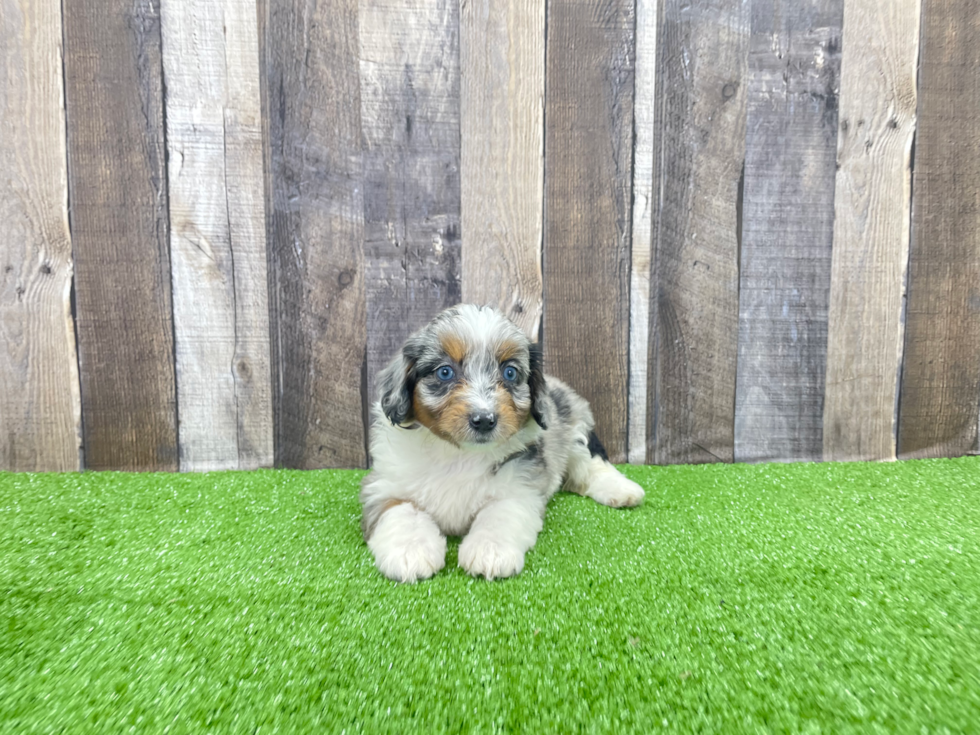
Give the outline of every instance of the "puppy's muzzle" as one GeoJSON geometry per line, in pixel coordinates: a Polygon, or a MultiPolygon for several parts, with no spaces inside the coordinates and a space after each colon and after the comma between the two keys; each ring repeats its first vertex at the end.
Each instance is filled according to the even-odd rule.
{"type": "Polygon", "coordinates": [[[497,424],[497,418],[494,413],[486,412],[473,412],[469,418],[469,425],[473,432],[480,436],[485,436],[493,432],[497,424]]]}

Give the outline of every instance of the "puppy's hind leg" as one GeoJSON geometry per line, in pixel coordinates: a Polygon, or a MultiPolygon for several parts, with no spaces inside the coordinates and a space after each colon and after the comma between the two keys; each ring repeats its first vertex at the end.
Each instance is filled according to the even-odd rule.
{"type": "Polygon", "coordinates": [[[380,513],[367,540],[368,545],[374,555],[377,567],[385,576],[396,581],[409,583],[430,577],[445,566],[446,539],[432,518],[409,502],[388,501],[389,506],[380,513]]]}
{"type": "Polygon", "coordinates": [[[590,431],[587,439],[583,438],[574,444],[574,448],[569,457],[567,474],[564,489],[579,494],[589,497],[601,504],[612,507],[634,507],[642,503],[646,492],[639,485],[621,474],[608,460],[606,453],[594,432],[590,431]]]}

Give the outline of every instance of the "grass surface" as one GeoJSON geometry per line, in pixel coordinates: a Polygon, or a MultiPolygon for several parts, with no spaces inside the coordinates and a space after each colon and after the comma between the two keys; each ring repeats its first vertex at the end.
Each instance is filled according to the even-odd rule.
{"type": "Polygon", "coordinates": [[[429,582],[402,587],[380,578],[359,535],[358,471],[269,471],[199,475],[0,475],[0,726],[7,732],[557,732],[945,732],[978,732],[980,712],[980,458],[884,464],[826,464],[626,468],[647,490],[646,504],[637,511],[613,511],[578,496],[558,495],[522,576],[502,582],[473,581],[456,567],[457,542],[451,542],[446,569],[429,582]]]}

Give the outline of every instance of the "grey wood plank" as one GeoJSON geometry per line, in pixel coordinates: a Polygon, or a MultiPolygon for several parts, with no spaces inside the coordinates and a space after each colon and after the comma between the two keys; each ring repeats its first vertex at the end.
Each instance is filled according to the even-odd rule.
{"type": "Polygon", "coordinates": [[[462,300],[496,305],[535,340],[539,331],[543,302],[541,259],[543,216],[543,179],[545,3],[534,0],[473,0],[461,4],[461,223],[467,246],[462,254],[462,300]]]}
{"type": "Polygon", "coordinates": [[[460,182],[460,132],[459,9],[457,0],[427,0],[407,3],[394,0],[361,0],[359,10],[361,113],[364,149],[364,198],[365,286],[367,309],[367,373],[369,401],[375,399],[375,377],[409,335],[442,309],[461,301],[460,182]]]}
{"type": "Polygon", "coordinates": [[[823,444],[823,457],[828,460],[885,460],[896,458],[896,404],[904,335],[903,314],[908,257],[911,196],[911,150],[915,132],[916,88],[920,0],[894,0],[886,4],[871,0],[847,0],[844,11],[833,252],[829,314],[823,444]]]}
{"type": "Polygon", "coordinates": [[[732,462],[734,453],[734,408],[738,323],[739,265],[739,196],[745,156],[746,97],[749,36],[749,3],[745,0],[711,0],[693,5],[677,0],[666,0],[662,6],[658,66],[657,152],[654,183],[658,205],[653,233],[654,269],[651,307],[654,333],[650,366],[650,460],[656,463],[732,462]]]}
{"type": "Polygon", "coordinates": [[[546,87],[545,137],[544,346],[546,370],[566,381],[591,402],[599,437],[613,461],[622,462],[627,458],[628,354],[630,243],[634,61],[634,3],[628,0],[550,0],[547,11],[546,87]]]}
{"type": "Polygon", "coordinates": [[[66,128],[63,99],[61,0],[0,0],[0,170],[0,309],[0,469],[19,471],[63,471],[80,469],[80,395],[74,329],[70,306],[72,259],[68,219],[66,128]]]}
{"type": "Polygon", "coordinates": [[[905,350],[900,398],[898,451],[901,458],[951,456],[977,452],[980,393],[980,188],[980,17],[973,0],[923,0],[922,12],[917,133],[915,144],[911,240],[905,350]]]}
{"type": "Polygon", "coordinates": [[[179,424],[180,469],[200,471],[271,466],[273,457],[267,262],[266,253],[256,4],[237,0],[200,4],[187,0],[162,0],[161,12],[166,95],[170,229],[179,424]]]}
{"type": "Polygon", "coordinates": [[[636,0],[634,111],[633,199],[631,229],[630,297],[629,322],[628,449],[628,462],[635,464],[647,463],[649,355],[651,325],[650,318],[650,298],[652,255],[652,230],[655,199],[653,180],[654,170],[658,50],[660,0],[636,0]]]}
{"type": "Polygon", "coordinates": [[[264,69],[271,153],[272,237],[270,244],[270,302],[275,383],[274,398],[276,464],[296,468],[361,467],[366,464],[363,393],[366,342],[364,285],[363,226],[364,209],[362,176],[357,6],[356,0],[293,0],[270,3],[264,25],[266,29],[264,69]]]}
{"type": "Polygon", "coordinates": [[[752,0],[741,260],[735,426],[735,461],[821,459],[823,443],[822,427],[832,240],[842,14],[842,0],[809,0],[789,5],[772,0],[752,0]]]}
{"type": "Polygon", "coordinates": [[[64,8],[65,70],[72,242],[74,251],[76,320],[81,384],[83,440],[87,470],[174,471],[178,465],[173,335],[163,112],[163,82],[159,0],[109,0],[91,7],[69,2],[64,8]]]}

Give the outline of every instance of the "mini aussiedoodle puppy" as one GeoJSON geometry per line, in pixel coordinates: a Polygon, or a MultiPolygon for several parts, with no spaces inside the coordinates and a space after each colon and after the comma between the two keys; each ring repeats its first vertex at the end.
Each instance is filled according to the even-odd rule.
{"type": "Polygon", "coordinates": [[[562,487],[613,507],[637,506],[645,498],[643,489],[613,468],[593,430],[594,422],[588,403],[558,379],[542,374],[540,347],[494,308],[462,305],[447,309],[411,337],[379,376],[379,400],[374,404],[370,443],[374,466],[361,485],[362,531],[382,574],[406,583],[432,576],[445,565],[446,535],[462,535],[458,563],[470,574],[492,579],[512,576],[523,570],[525,554],[535,543],[548,501],[562,487]]]}

